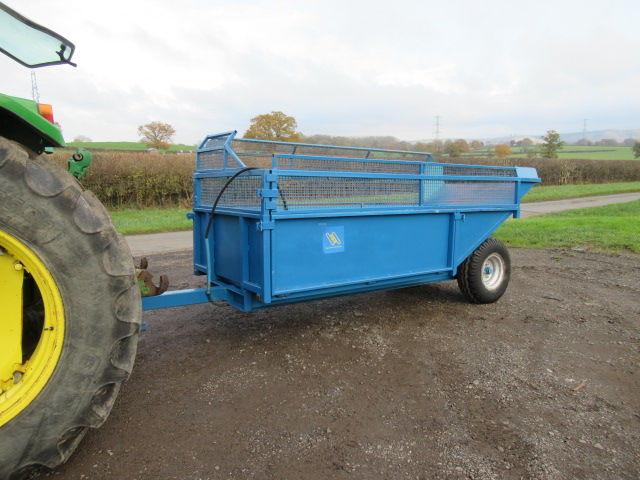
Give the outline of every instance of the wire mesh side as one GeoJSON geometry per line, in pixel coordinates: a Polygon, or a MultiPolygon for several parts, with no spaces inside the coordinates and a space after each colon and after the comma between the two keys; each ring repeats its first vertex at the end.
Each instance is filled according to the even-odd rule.
{"type": "Polygon", "coordinates": [[[252,167],[266,169],[270,169],[272,166],[272,162],[273,160],[271,155],[265,155],[249,154],[241,152],[234,152],[241,160],[247,167],[252,167]]]}
{"type": "Polygon", "coordinates": [[[222,135],[210,138],[207,141],[203,147],[204,148],[208,149],[209,148],[214,148],[223,147],[231,134],[226,134],[228,135],[222,135]]]}
{"type": "Polygon", "coordinates": [[[220,169],[224,168],[224,150],[218,150],[215,151],[198,152],[196,160],[196,170],[220,169]]]}
{"type": "Polygon", "coordinates": [[[419,206],[434,207],[477,206],[509,205],[515,203],[515,182],[497,182],[438,180],[424,180],[388,178],[360,178],[327,176],[321,177],[279,176],[278,210],[333,209],[344,209],[378,207],[415,207],[419,206]]]}
{"type": "Polygon", "coordinates": [[[512,204],[516,202],[515,197],[515,182],[503,181],[498,181],[494,182],[490,181],[485,182],[481,181],[457,181],[449,180],[445,181],[433,180],[423,180],[423,202],[424,206],[440,207],[463,206],[486,206],[512,204]]]}
{"type": "Polygon", "coordinates": [[[504,177],[516,177],[517,175],[515,169],[510,167],[496,168],[485,168],[469,166],[445,165],[439,165],[442,170],[442,175],[461,176],[481,176],[504,177]]]}
{"type": "MultiPolygon", "coordinates": [[[[426,173],[432,178],[391,178],[379,174],[375,176],[344,175],[328,172],[323,176],[277,175],[278,192],[276,208],[280,211],[359,209],[381,207],[429,207],[433,208],[465,206],[490,207],[497,205],[511,205],[515,203],[516,181],[510,181],[499,174],[505,171],[509,174],[509,169],[472,169],[485,176],[492,172],[498,174],[495,181],[467,180],[451,180],[453,169],[460,175],[473,176],[467,167],[457,169],[435,164],[426,173]],[[436,177],[450,175],[440,180],[436,177]]],[[[249,175],[236,178],[227,188],[217,205],[246,210],[260,211],[262,206],[258,192],[262,188],[263,175],[249,175]]],[[[195,180],[200,183],[199,207],[211,207],[229,177],[202,177],[195,180]]],[[[361,164],[364,162],[345,162],[332,160],[337,163],[354,163],[361,164]]],[[[332,161],[325,159],[311,159],[323,162],[332,161]]],[[[219,155],[223,152],[213,152],[219,155]]]]}
{"type": "Polygon", "coordinates": [[[278,210],[323,209],[343,209],[356,207],[360,208],[379,206],[414,206],[419,205],[420,195],[420,180],[379,178],[363,178],[335,177],[331,176],[319,177],[280,176],[278,180],[279,189],[278,210]]]}
{"type": "MultiPolygon", "coordinates": [[[[196,162],[196,170],[199,171],[213,169],[221,169],[225,168],[225,150],[214,150],[210,151],[198,152],[196,162]]],[[[227,163],[226,168],[243,168],[244,166],[237,161],[233,156],[228,154],[227,157],[227,163]]]]}
{"type": "Polygon", "coordinates": [[[261,156],[270,156],[274,154],[285,154],[308,155],[328,157],[385,159],[392,160],[402,160],[425,161],[428,154],[419,152],[393,151],[352,147],[343,147],[323,145],[300,144],[283,142],[271,142],[257,141],[249,139],[234,139],[231,143],[231,149],[240,156],[243,154],[251,154],[261,156]]]}
{"type": "Polygon", "coordinates": [[[321,158],[299,157],[276,157],[276,168],[283,170],[318,171],[342,171],[353,172],[407,174],[416,175],[420,174],[420,170],[421,164],[415,163],[398,163],[377,161],[359,160],[334,160],[326,158],[321,158]]]}
{"type": "MultiPolygon", "coordinates": [[[[239,208],[259,211],[261,207],[261,200],[258,194],[258,190],[261,186],[262,176],[241,176],[233,180],[224,192],[218,204],[220,206],[239,208]]],[[[196,206],[211,207],[221,190],[227,182],[229,177],[214,177],[212,178],[202,178],[198,180],[201,182],[201,191],[200,204],[196,206]]]]}

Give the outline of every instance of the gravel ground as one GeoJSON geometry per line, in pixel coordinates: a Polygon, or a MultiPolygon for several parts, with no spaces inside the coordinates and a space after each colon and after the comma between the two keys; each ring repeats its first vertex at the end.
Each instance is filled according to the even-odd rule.
{"type": "MultiPolygon", "coordinates": [[[[510,286],[502,300],[492,305],[469,305],[453,282],[325,300],[243,314],[227,306],[200,305],[145,313],[148,331],[141,335],[137,364],[131,379],[124,385],[111,416],[101,429],[90,432],[67,464],[43,475],[66,479],[540,479],[640,479],[640,257],[564,250],[512,250],[513,272],[510,286]]],[[[149,256],[151,273],[168,273],[174,287],[201,286],[202,278],[191,276],[191,251],[149,256]]]]}

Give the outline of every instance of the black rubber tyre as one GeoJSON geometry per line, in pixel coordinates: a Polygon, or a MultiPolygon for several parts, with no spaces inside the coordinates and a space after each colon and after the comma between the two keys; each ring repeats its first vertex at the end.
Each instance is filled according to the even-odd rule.
{"type": "Polygon", "coordinates": [[[511,263],[508,249],[502,242],[495,238],[489,236],[458,268],[457,279],[460,290],[471,303],[491,303],[497,301],[506,291],[510,279],[511,263]]]}
{"type": "MultiPolygon", "coordinates": [[[[59,358],[41,391],[15,414],[4,418],[0,408],[0,479],[20,477],[37,464],[52,468],[64,462],[79,443],[88,427],[98,427],[105,421],[113,405],[121,384],[129,375],[133,367],[141,318],[141,305],[132,258],[124,238],[116,232],[108,213],[93,194],[83,190],[75,178],[42,156],[31,155],[12,142],[0,137],[0,232],[20,242],[34,254],[50,273],[63,304],[64,338],[59,358]]],[[[0,322],[6,321],[2,312],[0,322]]]]}

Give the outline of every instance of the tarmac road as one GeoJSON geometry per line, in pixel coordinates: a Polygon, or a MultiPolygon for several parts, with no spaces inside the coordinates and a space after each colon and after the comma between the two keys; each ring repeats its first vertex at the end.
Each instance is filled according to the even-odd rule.
{"type": "MultiPolygon", "coordinates": [[[[611,204],[629,202],[640,199],[640,192],[601,196],[594,196],[553,201],[526,203],[521,205],[521,218],[568,210],[601,206],[611,204]]],[[[133,256],[147,255],[154,253],[163,253],[184,250],[192,248],[192,231],[183,231],[154,234],[126,236],[126,238],[133,256]]]]}

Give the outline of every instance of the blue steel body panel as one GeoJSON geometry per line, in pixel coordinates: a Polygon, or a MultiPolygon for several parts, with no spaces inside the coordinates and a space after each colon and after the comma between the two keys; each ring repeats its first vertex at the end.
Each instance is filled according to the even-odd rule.
{"type": "Polygon", "coordinates": [[[372,217],[345,216],[334,218],[278,220],[272,232],[272,295],[279,295],[330,287],[356,284],[451,270],[447,257],[448,249],[447,233],[449,226],[447,215],[423,214],[419,215],[391,215],[372,217]],[[333,253],[330,247],[325,247],[324,242],[333,233],[342,250],[333,253]]]}
{"type": "MultiPolygon", "coordinates": [[[[207,137],[198,148],[194,181],[194,269],[197,274],[206,275],[209,293],[244,311],[276,305],[360,292],[403,287],[454,278],[459,265],[510,216],[519,217],[519,201],[539,180],[535,168],[499,167],[434,163],[429,153],[391,151],[235,139],[235,131],[207,137]],[[205,233],[215,199],[219,199],[207,240],[205,233]],[[254,167],[227,183],[232,176],[247,166],[254,167]]],[[[168,300],[142,300],[145,309],[209,301],[209,296],[198,290],[185,293],[173,292],[168,300]]]]}

